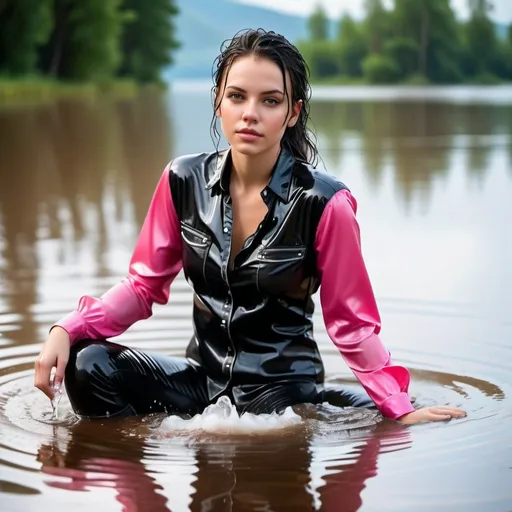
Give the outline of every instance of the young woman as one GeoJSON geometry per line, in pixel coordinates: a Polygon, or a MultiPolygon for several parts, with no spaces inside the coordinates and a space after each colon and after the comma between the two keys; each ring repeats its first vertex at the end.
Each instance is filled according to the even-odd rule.
{"type": "Polygon", "coordinates": [[[128,276],[99,298],[82,297],[77,309],[53,326],[36,362],[35,385],[51,398],[63,379],[74,411],[84,417],[133,415],[159,411],[185,415],[196,414],[223,395],[228,395],[240,413],[280,411],[294,404],[330,401],[339,405],[366,405],[373,402],[384,416],[409,424],[465,416],[464,411],[449,407],[433,407],[415,410],[408,397],[409,371],[393,364],[379,337],[380,318],[360,248],[355,199],[345,185],[314,167],[318,151],[308,135],[309,89],[307,67],[298,50],[283,37],[272,32],[248,30],[235,36],[216,60],[213,127],[218,117],[230,149],[176,158],[167,165],[158,184],[130,263],[128,276]],[[183,358],[147,353],[106,341],[128,329],[133,323],[151,316],[153,303],[166,304],[171,283],[182,268],[194,292],[193,322],[194,335],[183,358]],[[324,389],[324,367],[312,333],[313,296],[318,289],[328,334],[368,394],[363,397],[324,389]],[[49,381],[53,366],[57,368],[53,384],[49,381]]]}

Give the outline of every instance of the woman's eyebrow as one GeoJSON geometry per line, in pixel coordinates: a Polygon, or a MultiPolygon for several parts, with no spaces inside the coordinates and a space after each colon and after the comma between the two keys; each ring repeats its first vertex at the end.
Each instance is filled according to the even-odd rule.
{"type": "MultiPolygon", "coordinates": [[[[265,91],[261,93],[261,95],[278,94],[280,94],[284,96],[284,94],[281,90],[277,89],[266,91],[265,91]]],[[[246,91],[242,88],[232,85],[230,85],[225,88],[227,89],[233,89],[239,92],[245,93],[248,91],[246,91]]]]}

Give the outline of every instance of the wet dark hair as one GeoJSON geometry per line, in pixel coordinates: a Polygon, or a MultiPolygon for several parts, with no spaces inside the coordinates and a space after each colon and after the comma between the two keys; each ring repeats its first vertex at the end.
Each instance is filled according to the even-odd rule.
{"type": "MultiPolygon", "coordinates": [[[[282,73],[285,90],[285,95],[289,100],[290,94],[286,85],[286,72],[289,72],[291,87],[291,104],[294,105],[302,99],[303,105],[297,123],[292,127],[287,127],[283,137],[282,142],[297,160],[306,162],[316,165],[318,160],[318,153],[313,134],[309,131],[307,124],[309,119],[311,90],[309,82],[309,69],[304,59],[296,47],[283,36],[272,31],[247,29],[240,31],[231,39],[224,42],[221,47],[221,52],[214,62],[212,95],[214,103],[214,111],[211,126],[212,139],[217,139],[217,148],[220,136],[217,126],[216,112],[220,107],[221,102],[216,100],[224,95],[220,91],[223,79],[235,60],[241,57],[253,55],[269,59],[279,67],[282,73]]],[[[287,117],[291,111],[289,101],[287,117]]]]}

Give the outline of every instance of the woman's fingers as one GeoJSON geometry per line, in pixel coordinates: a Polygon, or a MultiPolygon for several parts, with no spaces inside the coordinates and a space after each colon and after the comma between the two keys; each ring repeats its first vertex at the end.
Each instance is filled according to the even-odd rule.
{"type": "Polygon", "coordinates": [[[53,367],[53,363],[51,363],[43,356],[39,356],[35,363],[35,378],[34,385],[39,389],[46,395],[51,399],[53,398],[53,392],[50,385],[50,377],[51,371],[53,367]]]}
{"type": "Polygon", "coordinates": [[[460,409],[455,408],[451,407],[441,406],[436,407],[432,407],[428,409],[428,421],[440,421],[447,420],[453,418],[457,418],[466,416],[466,412],[460,409]]]}
{"type": "Polygon", "coordinates": [[[466,412],[464,410],[452,407],[444,406],[438,406],[430,408],[433,413],[440,414],[449,415],[453,417],[457,417],[466,416],[466,412]]]}
{"type": "Polygon", "coordinates": [[[448,414],[440,414],[432,412],[429,412],[428,417],[427,415],[426,421],[442,421],[447,420],[452,418],[452,416],[448,414]]]}

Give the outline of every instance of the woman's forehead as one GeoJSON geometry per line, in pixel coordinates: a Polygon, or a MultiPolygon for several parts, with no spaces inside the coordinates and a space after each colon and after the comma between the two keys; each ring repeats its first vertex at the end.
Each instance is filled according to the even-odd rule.
{"type": "MultiPolygon", "coordinates": [[[[285,93],[284,88],[283,73],[277,64],[268,58],[251,55],[242,57],[235,59],[228,69],[225,84],[226,87],[235,86],[250,91],[261,89],[262,91],[279,90],[285,93]]],[[[289,89],[289,77],[286,75],[287,86],[289,89]]]]}

